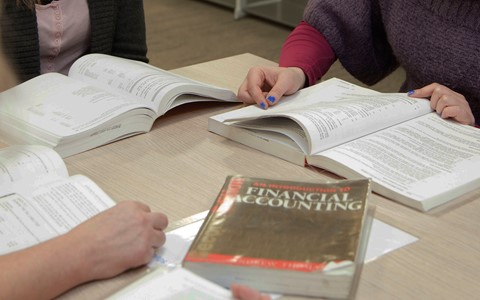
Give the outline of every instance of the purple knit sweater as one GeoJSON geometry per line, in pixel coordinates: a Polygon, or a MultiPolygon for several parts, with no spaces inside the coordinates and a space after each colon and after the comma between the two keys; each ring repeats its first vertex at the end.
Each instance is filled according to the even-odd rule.
{"type": "Polygon", "coordinates": [[[405,91],[419,88],[434,82],[440,83],[465,96],[469,103],[478,125],[480,118],[480,1],[475,0],[310,0],[305,10],[304,19],[323,34],[346,69],[354,76],[363,82],[370,85],[382,79],[400,65],[406,70],[406,80],[400,90],[405,91]]]}

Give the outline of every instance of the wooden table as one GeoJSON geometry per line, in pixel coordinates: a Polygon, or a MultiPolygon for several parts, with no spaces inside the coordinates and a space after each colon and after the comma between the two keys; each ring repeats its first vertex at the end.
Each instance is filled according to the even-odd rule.
{"type": "MultiPolygon", "coordinates": [[[[298,166],[239,144],[209,132],[207,128],[208,117],[234,108],[240,104],[205,103],[184,105],[168,113],[157,120],[151,132],[126,139],[64,159],[71,174],[83,174],[91,178],[115,200],[136,199],[149,204],[153,210],[165,212],[172,223],[209,209],[227,175],[236,174],[261,177],[299,180],[317,178],[332,178],[328,173],[298,166]]],[[[480,189],[428,213],[422,213],[375,195],[372,200],[377,203],[376,218],[417,236],[419,241],[388,254],[364,266],[356,299],[478,299],[480,295],[479,277],[480,273],[480,189]]],[[[274,65],[274,63],[249,54],[245,54],[173,70],[175,73],[228,88],[236,91],[251,65],[274,65]]],[[[146,272],[145,267],[122,274],[112,279],[85,284],[65,294],[62,298],[71,299],[102,299],[134,280],[146,272]]]]}

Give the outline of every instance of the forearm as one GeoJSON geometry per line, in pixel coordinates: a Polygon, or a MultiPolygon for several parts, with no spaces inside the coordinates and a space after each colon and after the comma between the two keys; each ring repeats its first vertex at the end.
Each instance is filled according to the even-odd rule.
{"type": "Polygon", "coordinates": [[[30,248],[0,257],[0,299],[50,299],[78,285],[88,281],[113,277],[128,269],[144,265],[150,261],[156,248],[161,247],[165,241],[165,235],[163,231],[168,226],[168,218],[160,212],[151,212],[149,207],[139,202],[131,201],[123,201],[74,228],[66,234],[30,248]]]}
{"type": "Polygon", "coordinates": [[[87,273],[85,257],[82,256],[82,251],[78,250],[79,246],[71,242],[68,235],[64,235],[33,247],[6,255],[0,256],[0,295],[0,299],[51,299],[81,283],[89,280],[87,273]]]}
{"type": "Polygon", "coordinates": [[[284,67],[298,67],[302,69],[307,77],[306,85],[313,85],[317,81],[325,74],[336,59],[336,57],[331,47],[321,33],[307,23],[302,21],[292,32],[288,37],[281,50],[279,62],[279,66],[284,67]]]}

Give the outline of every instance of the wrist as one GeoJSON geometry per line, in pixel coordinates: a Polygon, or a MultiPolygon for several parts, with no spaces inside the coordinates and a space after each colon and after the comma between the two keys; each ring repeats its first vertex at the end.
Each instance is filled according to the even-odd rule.
{"type": "Polygon", "coordinates": [[[62,260],[62,263],[65,267],[66,276],[70,277],[73,284],[76,285],[96,279],[93,270],[95,270],[95,265],[94,261],[95,253],[91,246],[91,241],[87,241],[84,239],[77,237],[75,230],[72,231],[57,238],[58,253],[62,260]]]}
{"type": "Polygon", "coordinates": [[[305,72],[299,67],[288,67],[295,75],[296,81],[295,79],[297,90],[303,88],[307,86],[306,78],[307,79],[305,72]]]}

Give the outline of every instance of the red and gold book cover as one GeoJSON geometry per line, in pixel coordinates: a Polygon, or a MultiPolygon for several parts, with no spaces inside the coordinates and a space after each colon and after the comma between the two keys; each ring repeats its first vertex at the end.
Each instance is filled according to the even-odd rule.
{"type": "Polygon", "coordinates": [[[264,268],[305,272],[322,271],[327,265],[355,261],[367,206],[367,200],[370,190],[370,181],[366,179],[323,182],[297,182],[235,176],[229,176],[226,181],[193,243],[183,263],[197,263],[224,264],[236,266],[264,268]]]}

